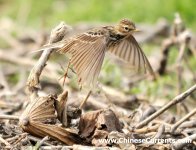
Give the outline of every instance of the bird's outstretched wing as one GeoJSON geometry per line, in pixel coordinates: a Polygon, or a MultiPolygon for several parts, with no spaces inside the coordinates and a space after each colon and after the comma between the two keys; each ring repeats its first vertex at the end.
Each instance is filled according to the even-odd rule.
{"type": "Polygon", "coordinates": [[[120,58],[129,63],[138,71],[142,71],[146,72],[147,69],[154,78],[155,78],[155,75],[153,70],[147,58],[144,53],[135,39],[132,35],[128,35],[128,36],[121,40],[117,43],[113,44],[112,43],[108,50],[120,58]]]}
{"type": "Polygon", "coordinates": [[[75,71],[78,76],[78,79],[81,84],[82,85],[87,84],[89,87],[89,85],[93,88],[96,83],[98,76],[100,72],[103,61],[105,55],[107,39],[106,33],[99,31],[91,31],[84,33],[77,36],[69,39],[67,40],[62,48],[58,50],[58,52],[63,53],[70,53],[71,55],[71,61],[70,63],[72,64],[75,71]]]}

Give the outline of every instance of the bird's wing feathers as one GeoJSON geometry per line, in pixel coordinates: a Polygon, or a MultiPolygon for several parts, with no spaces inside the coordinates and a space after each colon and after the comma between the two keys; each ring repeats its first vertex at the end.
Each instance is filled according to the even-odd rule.
{"type": "Polygon", "coordinates": [[[107,36],[98,33],[94,34],[90,32],[90,33],[87,32],[67,41],[63,47],[59,50],[57,50],[61,53],[70,53],[71,55],[71,63],[78,76],[79,81],[82,85],[87,84],[91,86],[95,86],[102,65],[105,54],[106,48],[107,36]]]}
{"type": "Polygon", "coordinates": [[[137,71],[142,71],[146,72],[146,68],[155,78],[154,72],[147,58],[143,52],[139,45],[135,39],[132,35],[129,35],[117,43],[115,44],[110,46],[109,51],[111,52],[120,58],[129,63],[134,67],[135,67],[137,71]]]}

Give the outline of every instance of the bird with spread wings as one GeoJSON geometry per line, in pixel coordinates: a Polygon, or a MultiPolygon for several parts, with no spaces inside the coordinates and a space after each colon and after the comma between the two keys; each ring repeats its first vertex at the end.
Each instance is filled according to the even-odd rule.
{"type": "MultiPolygon", "coordinates": [[[[135,24],[131,21],[127,19],[123,19],[115,26],[106,26],[94,29],[66,39],[62,43],[61,41],[62,46],[57,51],[63,54],[67,54],[67,53],[71,54],[70,64],[71,64],[78,77],[78,82],[82,85],[86,84],[93,87],[96,85],[97,81],[106,52],[108,51],[119,57],[121,59],[127,62],[132,66],[138,71],[142,70],[146,73],[146,70],[155,78],[154,72],[147,58],[132,34],[137,31],[135,24]]],[[[51,45],[46,47],[52,47],[51,45]]]]}

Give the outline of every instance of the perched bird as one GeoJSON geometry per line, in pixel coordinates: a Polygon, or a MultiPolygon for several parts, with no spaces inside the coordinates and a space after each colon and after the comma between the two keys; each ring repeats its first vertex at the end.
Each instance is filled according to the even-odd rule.
{"type": "Polygon", "coordinates": [[[60,49],[57,51],[63,54],[69,53],[71,54],[70,63],[72,66],[78,77],[79,83],[82,85],[86,84],[89,86],[95,86],[97,81],[106,52],[108,51],[116,55],[123,60],[127,62],[132,66],[136,68],[137,71],[143,70],[145,73],[147,69],[155,78],[153,70],[147,58],[132,34],[137,31],[135,24],[131,21],[127,19],[122,19],[117,25],[113,26],[104,26],[99,28],[93,29],[84,33],[74,36],[64,40],[60,49]]]}

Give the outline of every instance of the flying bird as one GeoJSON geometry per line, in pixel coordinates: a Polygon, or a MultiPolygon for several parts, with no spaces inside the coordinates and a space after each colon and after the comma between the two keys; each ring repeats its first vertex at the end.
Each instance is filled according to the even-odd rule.
{"type": "MultiPolygon", "coordinates": [[[[122,19],[117,25],[113,26],[105,26],[93,29],[83,33],[68,38],[61,42],[62,46],[56,51],[62,54],[67,54],[67,53],[71,54],[70,63],[72,66],[78,77],[78,80],[81,85],[87,84],[89,86],[95,86],[97,82],[106,52],[110,52],[117,56],[121,59],[128,63],[138,71],[143,70],[146,74],[146,70],[155,78],[155,74],[147,58],[141,48],[132,34],[137,31],[135,24],[131,21],[127,19],[122,19]]],[[[54,43],[54,47],[59,44],[54,43]]],[[[53,47],[49,45],[48,47],[53,47]]]]}

